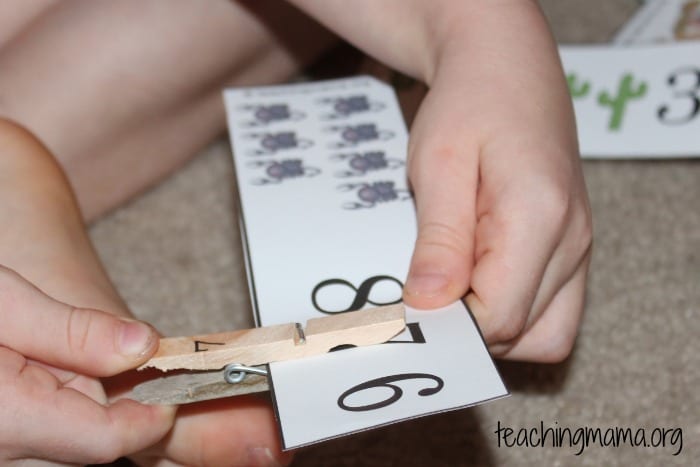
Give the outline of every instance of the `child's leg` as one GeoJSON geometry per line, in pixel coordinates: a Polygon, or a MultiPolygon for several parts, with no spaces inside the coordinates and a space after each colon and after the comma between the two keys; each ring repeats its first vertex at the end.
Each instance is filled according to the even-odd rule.
{"type": "Polygon", "coordinates": [[[63,165],[74,187],[85,216],[91,218],[115,206],[180,165],[225,128],[221,89],[229,84],[259,84],[284,80],[329,47],[333,40],[329,34],[283,2],[247,2],[245,8],[236,2],[143,1],[139,2],[100,2],[78,0],[54,4],[0,49],[0,114],[19,121],[41,137],[63,165]]]}

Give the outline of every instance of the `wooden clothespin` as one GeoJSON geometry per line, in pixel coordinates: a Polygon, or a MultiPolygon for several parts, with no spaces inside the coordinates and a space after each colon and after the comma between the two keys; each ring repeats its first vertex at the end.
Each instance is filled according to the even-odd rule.
{"type": "Polygon", "coordinates": [[[134,388],[132,397],[144,403],[167,404],[179,404],[268,390],[266,364],[270,363],[319,355],[341,346],[363,346],[384,343],[399,333],[405,328],[405,312],[402,304],[388,306],[337,314],[308,320],[305,330],[299,323],[293,323],[205,335],[161,339],[157,353],[138,369],[155,368],[163,371],[188,369],[188,373],[168,376],[143,383],[134,388]]]}

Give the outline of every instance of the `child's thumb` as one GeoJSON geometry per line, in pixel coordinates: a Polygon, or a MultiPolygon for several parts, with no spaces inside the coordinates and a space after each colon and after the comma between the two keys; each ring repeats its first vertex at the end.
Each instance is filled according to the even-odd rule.
{"type": "Polygon", "coordinates": [[[145,323],[121,318],[102,311],[73,307],[53,299],[42,292],[13,271],[0,266],[0,344],[30,358],[60,368],[98,377],[109,376],[135,367],[144,362],[157,348],[158,336],[154,329],[145,323]]]}
{"type": "Polygon", "coordinates": [[[440,163],[446,161],[434,160],[430,167],[413,171],[412,183],[416,202],[418,228],[416,244],[404,290],[404,300],[407,305],[417,308],[435,308],[447,305],[464,296],[469,288],[469,282],[474,260],[475,199],[475,176],[464,177],[464,168],[452,170],[451,164],[440,163]]]}

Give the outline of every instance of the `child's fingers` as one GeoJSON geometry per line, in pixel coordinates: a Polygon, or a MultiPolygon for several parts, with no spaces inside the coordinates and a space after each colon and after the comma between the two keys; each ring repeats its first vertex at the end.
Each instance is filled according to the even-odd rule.
{"type": "Polygon", "coordinates": [[[475,218],[475,204],[478,169],[462,151],[450,146],[443,146],[433,150],[424,150],[413,158],[409,169],[416,202],[418,228],[417,239],[404,292],[404,301],[414,308],[434,308],[446,305],[462,297],[468,289],[473,257],[475,218]]]}
{"type": "Polygon", "coordinates": [[[292,453],[280,451],[279,436],[269,402],[260,397],[252,396],[241,396],[233,398],[213,400],[181,407],[178,412],[177,422],[169,435],[153,447],[135,456],[134,460],[145,465],[148,459],[160,458],[158,465],[169,465],[168,460],[184,465],[285,465],[291,461],[292,453]]]}
{"type": "Polygon", "coordinates": [[[584,308],[584,302],[586,278],[590,254],[586,260],[581,264],[572,278],[561,288],[548,305],[537,321],[519,338],[512,343],[504,344],[501,349],[491,349],[501,358],[512,360],[522,360],[552,363],[561,361],[569,355],[574,344],[578,327],[584,308]]]}
{"type": "Polygon", "coordinates": [[[0,344],[30,358],[55,366],[95,376],[109,376],[137,366],[148,358],[157,349],[158,337],[155,331],[145,323],[121,319],[106,312],[72,307],[52,299],[13,271],[0,266],[0,344]]]}
{"type": "MultiPolygon", "coordinates": [[[[590,253],[591,235],[590,211],[583,185],[574,172],[571,181],[558,180],[558,171],[536,166],[544,159],[531,158],[528,163],[507,171],[499,170],[500,177],[496,177],[484,188],[477,231],[476,262],[472,276],[472,290],[478,300],[471,299],[475,305],[472,310],[493,353],[509,355],[507,358],[552,360],[567,355],[573,341],[570,335],[576,331],[584,293],[582,289],[590,253]],[[560,329],[550,328],[559,336],[549,336],[550,341],[538,341],[532,339],[533,329],[552,306],[554,297],[565,296],[573,321],[559,319],[560,329]],[[508,351],[513,347],[528,346],[529,351],[508,351]],[[570,284],[580,282],[581,288],[570,284]]],[[[556,299],[560,307],[566,307],[561,298],[556,299]]]]}
{"type": "MultiPolygon", "coordinates": [[[[525,328],[526,333],[534,325],[550,305],[555,296],[583,269],[587,272],[587,266],[590,259],[592,236],[590,225],[586,220],[586,209],[578,209],[569,220],[567,230],[545,270],[542,281],[538,290],[529,316],[525,328]]],[[[583,279],[585,284],[585,273],[583,279]]]]}
{"type": "Polygon", "coordinates": [[[4,432],[3,443],[0,447],[0,463],[5,459],[49,459],[54,461],[85,464],[110,462],[121,456],[140,450],[158,441],[170,428],[174,412],[170,407],[145,406],[132,401],[123,400],[106,407],[75,390],[63,388],[54,376],[41,367],[28,364],[22,356],[6,348],[0,347],[0,379],[4,380],[0,393],[5,407],[0,409],[0,432],[4,432]]]}
{"type": "Polygon", "coordinates": [[[65,462],[84,464],[99,464],[112,462],[119,458],[144,449],[156,443],[169,431],[174,413],[173,408],[160,406],[146,406],[124,399],[105,408],[72,390],[63,390],[68,400],[57,400],[57,405],[67,411],[54,411],[51,422],[45,419],[41,426],[31,426],[28,431],[33,434],[36,445],[33,449],[42,451],[42,457],[65,462]],[[58,423],[52,430],[47,429],[46,423],[58,423]],[[75,414],[70,420],[66,420],[66,413],[75,414]],[[70,450],[66,450],[66,445],[70,445],[70,450]]]}
{"type": "MultiPolygon", "coordinates": [[[[490,344],[509,342],[518,337],[525,329],[546,270],[559,246],[568,218],[568,199],[553,189],[548,190],[544,183],[534,186],[514,180],[499,191],[498,195],[486,200],[490,202],[480,215],[476,238],[476,262],[472,274],[471,289],[483,306],[473,311],[486,340],[490,344]]],[[[528,180],[528,176],[523,176],[523,180],[528,180]]]]}

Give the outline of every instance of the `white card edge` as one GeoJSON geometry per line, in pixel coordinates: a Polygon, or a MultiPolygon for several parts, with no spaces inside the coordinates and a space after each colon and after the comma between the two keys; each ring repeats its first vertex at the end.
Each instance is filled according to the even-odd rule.
{"type": "Polygon", "coordinates": [[[393,420],[389,422],[386,422],[346,432],[309,442],[288,446],[285,443],[283,438],[282,450],[287,451],[313,445],[319,443],[349,436],[376,429],[385,427],[403,422],[450,412],[467,409],[473,407],[509,397],[511,395],[506,387],[506,392],[490,398],[482,399],[473,402],[469,404],[452,407],[444,409],[393,420]]]}

